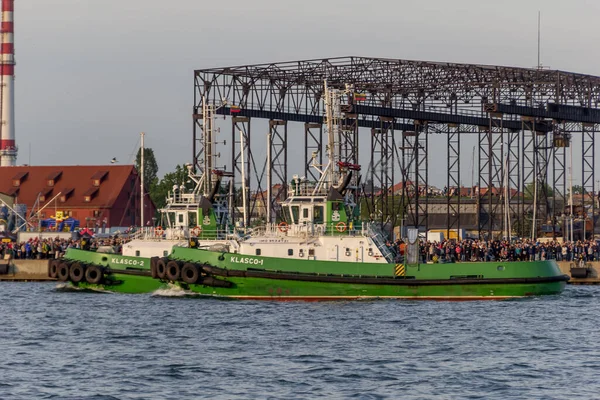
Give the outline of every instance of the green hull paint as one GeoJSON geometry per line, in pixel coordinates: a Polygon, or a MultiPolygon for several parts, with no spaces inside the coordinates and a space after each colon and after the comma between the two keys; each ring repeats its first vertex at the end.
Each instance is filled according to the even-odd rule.
{"type": "Polygon", "coordinates": [[[86,289],[102,291],[136,294],[151,293],[166,285],[162,282],[149,276],[129,275],[121,274],[117,273],[110,273],[103,284],[96,285],[83,282],[78,284],[73,283],[73,286],[82,289],[86,289]]]}
{"type": "Polygon", "coordinates": [[[89,264],[93,264],[111,268],[117,270],[131,270],[150,271],[150,258],[124,256],[119,254],[99,253],[96,252],[70,248],[68,249],[63,258],[70,261],[77,261],[89,264]]]}
{"type": "MultiPolygon", "coordinates": [[[[449,299],[498,299],[539,295],[558,294],[564,290],[566,279],[557,281],[555,278],[563,276],[555,261],[540,261],[538,262],[471,262],[447,264],[423,264],[406,267],[405,284],[381,284],[338,283],[247,277],[217,277],[234,283],[231,288],[210,287],[199,284],[181,285],[194,292],[205,295],[241,298],[293,300],[291,299],[347,299],[370,298],[449,299]],[[548,282],[525,283],[521,282],[507,283],[507,280],[547,278],[548,282]],[[434,280],[447,281],[447,284],[421,285],[419,283],[434,280]],[[472,282],[478,278],[485,279],[485,283],[472,282]],[[458,280],[470,280],[468,284],[459,284],[458,280]]],[[[333,275],[357,278],[366,277],[391,278],[395,277],[395,264],[378,263],[359,263],[261,257],[180,248],[176,248],[170,258],[201,264],[206,264],[227,270],[258,270],[277,273],[286,272],[312,274],[318,279],[319,275],[333,275]]]]}
{"type": "MultiPolygon", "coordinates": [[[[221,268],[240,270],[246,270],[250,268],[274,271],[314,273],[359,276],[395,277],[396,264],[384,263],[367,263],[326,261],[299,259],[291,259],[257,256],[246,256],[230,253],[221,253],[203,250],[176,247],[169,258],[198,263],[204,263],[221,268]]],[[[470,262],[439,264],[423,264],[407,266],[405,276],[417,279],[450,279],[465,276],[481,276],[485,278],[495,278],[500,279],[550,277],[563,275],[554,260],[531,262],[470,262]]]]}
{"type": "Polygon", "coordinates": [[[136,294],[141,293],[151,293],[165,285],[150,276],[150,259],[141,257],[132,257],[115,254],[100,253],[76,249],[68,249],[64,257],[66,261],[77,261],[87,264],[93,264],[109,268],[111,272],[105,278],[102,284],[90,284],[86,282],[72,283],[76,288],[136,294]],[[120,273],[117,271],[125,271],[126,273],[120,273]]]}
{"type": "MultiPolygon", "coordinates": [[[[245,299],[290,300],[312,300],[380,298],[460,300],[481,299],[500,299],[529,296],[558,294],[564,290],[566,280],[552,279],[563,276],[555,261],[521,262],[470,262],[447,264],[430,264],[410,265],[405,268],[405,276],[396,278],[401,284],[360,283],[355,280],[362,278],[395,278],[396,264],[339,262],[301,259],[288,259],[234,254],[186,248],[175,248],[169,258],[198,265],[208,265],[228,271],[261,271],[267,273],[289,273],[309,275],[316,278],[309,280],[277,279],[261,277],[243,277],[215,276],[215,278],[231,282],[231,288],[214,287],[197,284],[178,283],[182,288],[201,295],[245,299]],[[353,283],[319,282],[319,276],[332,276],[355,278],[353,283]],[[506,282],[512,280],[532,279],[536,282],[506,282]],[[421,283],[434,280],[439,282],[433,285],[421,283]]],[[[105,278],[103,284],[95,285],[80,283],[74,285],[80,288],[126,293],[151,293],[166,285],[165,281],[154,279],[150,276],[150,259],[98,253],[88,251],[69,249],[64,259],[109,267],[110,272],[105,278]]]]}
{"type": "Polygon", "coordinates": [[[310,300],[380,298],[460,300],[501,299],[539,295],[545,295],[558,294],[564,290],[565,282],[559,282],[528,284],[476,284],[462,285],[454,284],[430,286],[369,285],[314,282],[307,282],[258,278],[237,278],[228,278],[234,285],[230,288],[218,288],[199,285],[181,285],[187,289],[202,295],[231,297],[240,299],[303,300],[310,300]]]}

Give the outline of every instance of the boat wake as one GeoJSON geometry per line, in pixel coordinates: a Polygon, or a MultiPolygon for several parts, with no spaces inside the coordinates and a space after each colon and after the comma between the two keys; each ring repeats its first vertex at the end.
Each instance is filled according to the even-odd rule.
{"type": "Polygon", "coordinates": [[[167,287],[158,289],[152,293],[152,296],[161,297],[198,297],[200,294],[187,290],[186,290],[179,286],[169,283],[167,287]]]}
{"type": "Polygon", "coordinates": [[[58,292],[75,292],[98,293],[113,293],[102,288],[83,288],[77,287],[73,285],[70,283],[60,283],[56,285],[55,290],[58,292]]]}
{"type": "Polygon", "coordinates": [[[158,289],[151,294],[152,297],[184,298],[198,298],[205,299],[228,300],[235,300],[235,299],[223,296],[214,295],[199,293],[187,290],[177,285],[170,283],[165,287],[158,289]]]}

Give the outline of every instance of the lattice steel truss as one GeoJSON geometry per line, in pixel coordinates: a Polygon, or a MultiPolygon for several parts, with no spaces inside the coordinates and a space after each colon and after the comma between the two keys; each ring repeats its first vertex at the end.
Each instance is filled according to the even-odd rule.
{"type": "Polygon", "coordinates": [[[574,174],[573,184],[582,187],[588,195],[581,198],[589,217],[595,217],[595,145],[595,134],[600,123],[600,77],[551,70],[358,57],[333,58],[195,70],[194,75],[194,166],[202,170],[201,115],[203,101],[218,107],[217,113],[232,116],[231,171],[237,185],[241,185],[241,152],[245,152],[246,184],[255,195],[250,197],[247,215],[253,215],[257,203],[274,205],[274,199],[264,199],[265,186],[280,183],[285,187],[288,171],[302,171],[308,179],[316,178],[310,166],[314,157],[320,163],[323,152],[323,83],[326,79],[330,87],[343,89],[350,85],[359,96],[348,95],[343,108],[346,119],[343,124],[341,142],[341,161],[359,164],[360,138],[367,132],[371,133],[370,149],[360,149],[369,166],[361,184],[371,183],[364,201],[372,211],[378,210],[377,219],[397,226],[402,217],[406,224],[426,229],[429,223],[428,214],[434,200],[429,192],[430,136],[441,132],[447,135],[448,159],[446,163],[448,190],[459,193],[458,198],[443,199],[447,209],[447,229],[462,229],[461,204],[472,200],[477,206],[477,231],[483,236],[491,237],[504,229],[506,212],[510,214],[514,233],[521,236],[530,235],[524,224],[535,216],[538,229],[551,222],[553,234],[557,235],[554,222],[565,216],[567,192],[565,143],[581,143],[581,176],[574,174]],[[467,135],[476,135],[478,148],[477,187],[462,188],[460,169],[462,155],[471,158],[471,151],[460,151],[467,135]],[[253,156],[253,149],[265,148],[264,131],[251,140],[250,127],[252,119],[270,119],[271,159],[263,164],[253,156]],[[303,146],[304,166],[287,168],[289,146],[303,146]],[[304,139],[293,141],[294,132],[288,123],[303,122],[304,139]],[[245,146],[240,148],[239,130],[245,135],[245,146]],[[263,178],[265,167],[272,180],[267,185],[263,178]],[[546,186],[554,189],[554,194],[546,190],[546,186]]]}

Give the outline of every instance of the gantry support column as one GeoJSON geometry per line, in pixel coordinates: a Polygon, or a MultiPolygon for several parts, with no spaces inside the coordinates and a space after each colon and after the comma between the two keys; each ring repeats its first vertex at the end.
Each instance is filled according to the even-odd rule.
{"type": "Polygon", "coordinates": [[[531,236],[533,212],[533,203],[536,174],[535,155],[535,142],[536,123],[534,118],[526,117],[521,117],[522,153],[522,161],[521,166],[522,170],[521,177],[522,177],[520,190],[522,194],[520,204],[520,210],[521,220],[519,224],[518,236],[523,237],[531,236]]]}
{"type": "MultiPolygon", "coordinates": [[[[357,114],[345,114],[345,119],[342,120],[342,126],[340,132],[340,160],[349,163],[359,165],[358,132],[357,114]]],[[[351,184],[356,185],[358,177],[355,174],[352,179],[351,184]]]]}
{"type": "Polygon", "coordinates": [[[520,169],[521,151],[521,131],[511,131],[506,133],[507,138],[507,158],[506,163],[507,169],[506,173],[508,174],[507,179],[508,185],[507,189],[508,195],[508,210],[511,227],[511,231],[516,231],[517,226],[516,222],[519,220],[522,213],[522,178],[520,169]]]}
{"type": "Polygon", "coordinates": [[[393,118],[379,117],[380,127],[371,129],[371,141],[370,178],[374,187],[382,188],[378,197],[373,192],[370,198],[370,209],[374,215],[371,217],[382,224],[390,220],[394,226],[398,216],[395,212],[394,179],[394,163],[395,145],[393,125],[393,118]]]}
{"type": "Polygon", "coordinates": [[[304,144],[305,176],[312,181],[317,181],[321,178],[316,170],[312,167],[313,163],[313,155],[317,165],[322,166],[323,164],[323,153],[322,149],[323,137],[323,128],[322,124],[316,123],[304,123],[304,144]]]}
{"type": "Polygon", "coordinates": [[[479,194],[478,198],[479,216],[479,233],[485,232],[488,240],[493,239],[494,231],[504,230],[503,205],[504,193],[505,189],[503,164],[504,154],[503,142],[504,136],[501,114],[489,112],[489,126],[485,128],[480,128],[479,139],[479,194]]]}
{"type": "Polygon", "coordinates": [[[447,139],[448,150],[447,165],[447,187],[448,193],[446,194],[447,198],[447,227],[448,235],[451,229],[460,230],[460,210],[461,196],[460,173],[460,126],[457,124],[448,124],[447,139]]]}
{"type": "Polygon", "coordinates": [[[552,149],[552,140],[549,139],[550,132],[543,132],[535,132],[536,143],[535,144],[535,158],[536,182],[537,194],[535,197],[534,207],[536,207],[535,213],[536,217],[535,225],[536,231],[532,234],[537,238],[542,225],[548,221],[549,212],[548,181],[549,154],[552,149]]]}
{"type": "Polygon", "coordinates": [[[587,217],[592,217],[592,227],[591,238],[593,238],[596,209],[596,202],[595,195],[596,195],[594,166],[595,168],[595,153],[594,155],[595,141],[594,139],[595,135],[596,125],[594,124],[582,123],[582,186],[583,190],[582,203],[582,211],[584,219],[583,227],[582,229],[584,234],[582,238],[587,239],[585,223],[587,217]],[[586,202],[588,202],[590,213],[587,213],[586,202]]]}
{"type": "MultiPolygon", "coordinates": [[[[551,216],[553,235],[553,239],[559,235],[556,228],[559,221],[561,221],[564,214],[567,203],[567,196],[566,173],[567,169],[566,156],[566,149],[571,146],[570,139],[570,134],[566,133],[564,128],[564,124],[557,121],[553,122],[552,176],[552,186],[553,192],[551,216]]],[[[563,225],[563,237],[565,233],[564,223],[563,225]]]]}
{"type": "MultiPolygon", "coordinates": [[[[278,200],[284,200],[286,196],[287,192],[288,172],[287,168],[288,156],[288,136],[287,121],[279,120],[269,120],[269,149],[267,178],[267,198],[261,199],[262,204],[266,205],[266,221],[270,222],[274,221],[276,216],[280,216],[280,210],[278,200]],[[281,184],[273,193],[273,179],[281,184]]],[[[260,190],[259,195],[264,197],[265,192],[260,190]]]]}
{"type": "Polygon", "coordinates": [[[403,201],[405,205],[406,226],[412,226],[416,228],[424,228],[426,232],[428,228],[428,198],[427,194],[428,184],[428,142],[427,121],[415,121],[415,131],[407,131],[403,133],[402,158],[401,170],[403,178],[403,201]]]}
{"type": "Polygon", "coordinates": [[[243,221],[244,227],[249,226],[251,216],[250,214],[252,209],[250,200],[251,196],[249,195],[251,170],[250,131],[251,121],[249,117],[232,117],[232,152],[232,173],[233,191],[239,188],[239,193],[230,193],[230,214],[233,222],[237,220],[237,207],[243,205],[242,193],[242,188],[245,187],[247,196],[246,207],[246,212],[247,220],[243,221]],[[244,169],[245,181],[242,180],[242,168],[244,169]],[[241,143],[240,132],[242,133],[244,144],[241,143]],[[242,167],[242,152],[244,153],[243,158],[244,165],[242,167]]]}

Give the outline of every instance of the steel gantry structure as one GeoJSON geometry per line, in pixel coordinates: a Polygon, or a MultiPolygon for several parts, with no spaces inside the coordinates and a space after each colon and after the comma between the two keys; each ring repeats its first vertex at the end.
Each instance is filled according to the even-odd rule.
{"type": "Polygon", "coordinates": [[[476,228],[480,236],[490,236],[511,226],[519,236],[531,234],[523,220],[551,224],[553,230],[564,215],[568,199],[568,147],[574,143],[580,145],[581,173],[574,183],[582,188],[581,205],[592,216],[596,215],[594,141],[600,118],[600,77],[554,70],[358,57],[333,58],[194,70],[193,156],[196,168],[202,168],[205,150],[203,144],[203,104],[215,106],[218,114],[231,118],[231,172],[235,186],[241,186],[241,171],[246,170],[245,186],[253,188],[255,194],[247,204],[249,216],[258,204],[269,204],[276,210],[276,198],[286,190],[292,123],[304,124],[296,136],[302,136],[303,166],[297,169],[310,179],[316,178],[310,168],[315,158],[319,161],[323,153],[323,83],[342,89],[351,87],[355,94],[346,96],[343,108],[345,115],[341,130],[340,160],[359,165],[359,150],[368,163],[363,170],[363,181],[355,180],[356,187],[362,187],[362,204],[368,206],[371,217],[397,226],[401,217],[405,226],[415,226],[425,230],[431,225],[433,210],[445,206],[445,228],[459,229],[467,224],[463,215],[469,202],[476,208],[476,228]],[[446,169],[446,192],[436,197],[430,190],[429,177],[431,168],[446,169]],[[461,163],[469,162],[473,154],[474,186],[462,186],[461,163]],[[444,140],[448,150],[447,160],[433,159],[430,149],[433,141],[444,140]],[[268,145],[263,132],[252,138],[251,120],[268,119],[268,145]],[[477,153],[460,149],[466,135],[476,139],[477,153]],[[267,145],[267,161],[256,159],[252,150],[267,145]],[[359,148],[360,135],[370,135],[370,149],[359,148]],[[279,192],[265,194],[275,178],[279,192]]]}

